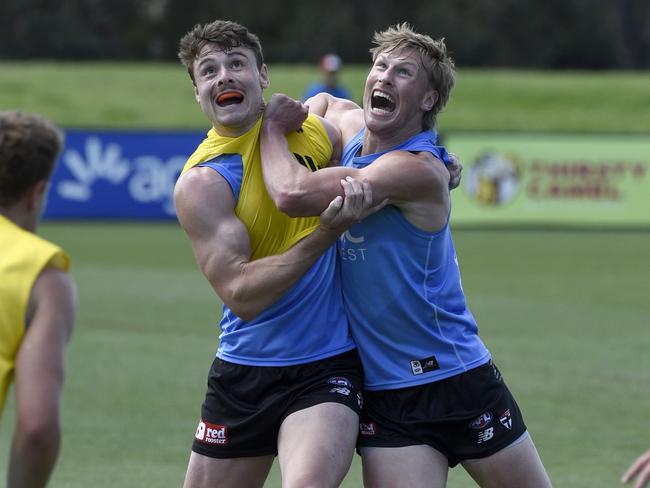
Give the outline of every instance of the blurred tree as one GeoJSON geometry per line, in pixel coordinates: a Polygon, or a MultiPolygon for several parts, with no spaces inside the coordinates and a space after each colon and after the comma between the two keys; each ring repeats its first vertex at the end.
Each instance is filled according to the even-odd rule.
{"type": "Polygon", "coordinates": [[[199,0],[1,0],[0,5],[0,58],[113,59],[175,59],[179,38],[195,24],[223,17],[243,23],[261,37],[267,60],[274,62],[302,62],[313,64],[323,52],[337,51],[346,62],[368,63],[372,32],[406,20],[420,31],[445,38],[459,66],[488,66],[563,69],[650,69],[650,2],[646,0],[416,0],[397,2],[393,0],[330,0],[326,3],[315,0],[285,0],[281,5],[265,0],[241,0],[237,2],[219,2],[199,0]]]}

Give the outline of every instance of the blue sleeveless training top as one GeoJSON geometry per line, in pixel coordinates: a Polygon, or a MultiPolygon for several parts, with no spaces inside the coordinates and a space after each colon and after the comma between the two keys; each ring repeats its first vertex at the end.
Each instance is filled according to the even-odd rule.
{"type": "MultiPolygon", "coordinates": [[[[488,351],[478,336],[477,324],[466,305],[455,251],[448,223],[439,231],[432,233],[421,230],[405,219],[397,207],[388,206],[349,229],[338,243],[344,299],[351,329],[363,363],[367,389],[376,390],[403,388],[432,382],[458,374],[483,364],[491,358],[488,351]]],[[[435,132],[426,130],[393,149],[430,152],[444,162],[448,157],[444,148],[435,146],[435,132]]],[[[362,130],[344,149],[342,165],[360,168],[369,165],[383,153],[355,157],[362,146],[363,134],[362,130]]]]}

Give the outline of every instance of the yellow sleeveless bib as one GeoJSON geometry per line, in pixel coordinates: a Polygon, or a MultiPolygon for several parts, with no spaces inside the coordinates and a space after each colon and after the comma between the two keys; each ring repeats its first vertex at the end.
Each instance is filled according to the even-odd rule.
{"type": "Polygon", "coordinates": [[[13,377],[16,356],[25,332],[26,314],[31,292],[36,279],[45,267],[53,267],[68,271],[70,262],[68,256],[62,249],[32,233],[21,228],[0,214],[0,413],[3,408],[9,386],[13,377]]]}
{"type": "MultiPolygon", "coordinates": [[[[251,243],[251,260],[283,252],[310,233],[318,226],[319,217],[306,217],[292,218],[279,211],[268,194],[264,182],[261,163],[260,146],[260,132],[262,121],[261,117],[247,133],[235,138],[219,136],[212,128],[208,133],[207,138],[200,144],[183,169],[183,173],[195,166],[225,154],[241,154],[243,169],[243,174],[241,187],[235,213],[247,227],[251,243]]],[[[331,142],[323,125],[318,117],[310,115],[299,131],[293,132],[287,136],[289,148],[299,161],[312,171],[325,167],[329,164],[332,153],[331,142]]]]}

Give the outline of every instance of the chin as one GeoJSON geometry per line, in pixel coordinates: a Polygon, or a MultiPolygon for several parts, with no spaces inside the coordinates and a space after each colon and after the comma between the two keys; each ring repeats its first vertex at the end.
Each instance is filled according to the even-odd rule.
{"type": "Polygon", "coordinates": [[[248,114],[244,111],[238,111],[225,114],[223,113],[216,113],[216,121],[220,124],[225,126],[238,127],[246,124],[248,114]]]}
{"type": "Polygon", "coordinates": [[[366,117],[365,122],[367,129],[373,132],[385,131],[390,128],[394,126],[394,119],[389,116],[387,117],[383,116],[375,117],[372,115],[366,117]]]}

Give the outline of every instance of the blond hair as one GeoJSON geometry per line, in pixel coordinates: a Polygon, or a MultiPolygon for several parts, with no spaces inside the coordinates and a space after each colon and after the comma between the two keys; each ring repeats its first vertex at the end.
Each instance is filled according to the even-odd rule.
{"type": "Polygon", "coordinates": [[[424,114],[423,123],[424,129],[435,127],[437,114],[442,110],[448,101],[455,82],[455,68],[454,61],[449,55],[443,38],[436,40],[427,35],[416,33],[408,23],[404,22],[390,27],[382,32],[375,32],[373,39],[375,46],[371,50],[373,63],[380,53],[410,48],[416,49],[421,55],[423,64],[431,87],[438,92],[438,99],[431,109],[424,114]]]}

